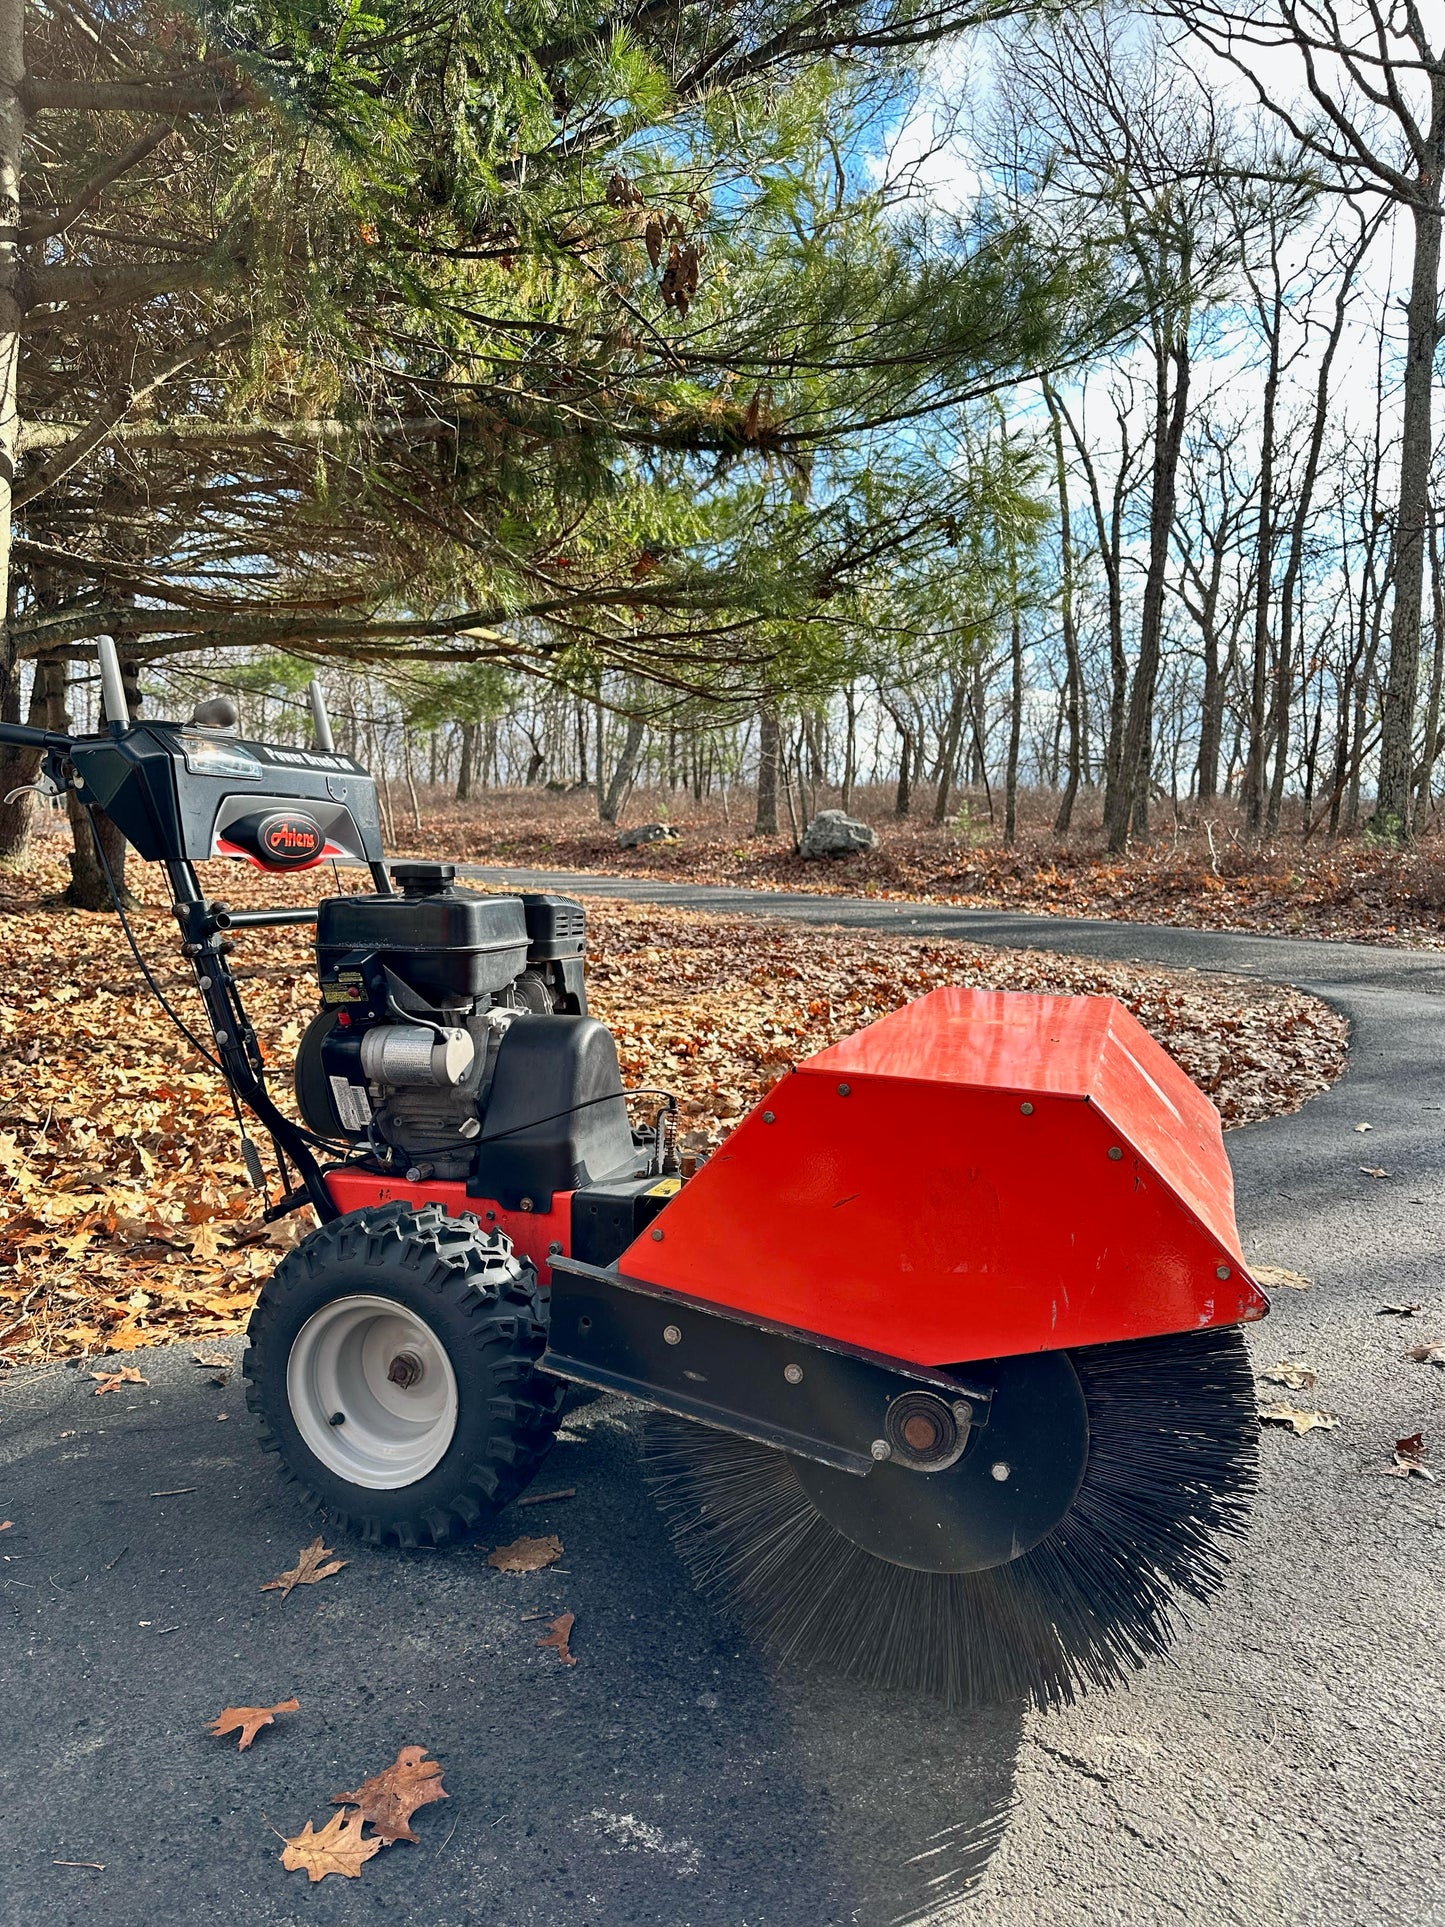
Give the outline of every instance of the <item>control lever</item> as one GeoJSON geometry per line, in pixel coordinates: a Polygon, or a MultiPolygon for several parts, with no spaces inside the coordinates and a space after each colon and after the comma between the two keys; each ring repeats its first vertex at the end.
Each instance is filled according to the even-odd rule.
{"type": "Polygon", "coordinates": [[[318,678],[312,678],[309,685],[309,696],[316,748],[323,751],[334,752],[335,746],[331,724],[322,688],[318,678]]]}

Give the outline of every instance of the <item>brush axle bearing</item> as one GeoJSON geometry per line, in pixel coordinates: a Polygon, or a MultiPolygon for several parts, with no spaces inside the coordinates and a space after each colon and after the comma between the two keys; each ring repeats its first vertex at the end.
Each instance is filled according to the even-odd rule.
{"type": "Polygon", "coordinates": [[[930,1392],[907,1391],[890,1404],[886,1420],[886,1436],[892,1461],[918,1471],[942,1471],[957,1461],[966,1448],[971,1427],[972,1407],[964,1400],[950,1402],[930,1392]]]}

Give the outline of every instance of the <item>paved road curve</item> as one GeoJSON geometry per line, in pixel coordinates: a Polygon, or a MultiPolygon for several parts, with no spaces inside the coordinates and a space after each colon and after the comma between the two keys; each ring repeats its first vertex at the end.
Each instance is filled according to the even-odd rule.
{"type": "Polygon", "coordinates": [[[577,1487],[577,1497],[513,1512],[494,1534],[557,1530],[568,1548],[561,1568],[525,1579],[495,1574],[478,1555],[349,1551],[345,1572],[284,1602],[259,1590],[315,1529],[256,1448],[235,1380],[215,1388],[185,1349],[136,1355],[151,1383],[98,1399],[81,1373],[56,1366],[0,1380],[1,1563],[0,1922],[161,1927],[213,1918],[263,1923],[384,1921],[395,1927],[807,1927],[914,1919],[1005,1927],[1149,1927],[1176,1922],[1278,1927],[1445,1927],[1441,1674],[1445,1487],[1380,1477],[1392,1440],[1423,1427],[1445,1466],[1445,1373],[1404,1360],[1406,1344],[1445,1335],[1445,954],[547,875],[548,887],[1256,974],[1302,983],[1332,998],[1355,1027],[1347,1076],[1299,1115],[1231,1134],[1247,1250],[1317,1279],[1310,1293],[1280,1292],[1272,1319],[1252,1334],[1260,1360],[1302,1355],[1321,1371],[1316,1401],[1340,1418],[1335,1432],[1265,1437],[1262,1500],[1224,1597],[1139,1685],[1046,1718],[1007,1708],[976,1717],[764,1669],[687,1590],[640,1486],[633,1413],[607,1400],[576,1409],[539,1488],[577,1487]],[[451,1800],[419,1817],[423,1845],[390,1849],[354,1883],[282,1874],[273,1826],[290,1833],[412,1741],[445,1760],[451,1800]],[[302,1712],[243,1756],[201,1730],[218,1708],[297,1694],[302,1712]],[[575,1669],[535,1647],[545,1612],[575,1611],[575,1669]],[[1404,1325],[1376,1305],[1421,1298],[1427,1312],[1404,1325]]]}

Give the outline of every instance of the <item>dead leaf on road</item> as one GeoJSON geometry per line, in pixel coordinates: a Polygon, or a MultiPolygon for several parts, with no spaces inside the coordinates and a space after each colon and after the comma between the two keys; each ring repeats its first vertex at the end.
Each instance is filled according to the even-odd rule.
{"type": "Polygon", "coordinates": [[[0,1532],[6,1531],[13,1528],[13,1520],[6,1519],[0,1522],[0,1532]]]}
{"type": "Polygon", "coordinates": [[[92,1378],[99,1380],[95,1395],[100,1396],[118,1389],[125,1384],[149,1384],[136,1367],[125,1367],[117,1372],[96,1371],[91,1373],[92,1378]]]}
{"type": "Polygon", "coordinates": [[[1445,1342],[1434,1341],[1411,1348],[1406,1355],[1415,1362],[1432,1364],[1445,1369],[1445,1342]]]}
{"type": "Polygon", "coordinates": [[[551,1621],[548,1634],[537,1641],[539,1647],[556,1649],[560,1663],[566,1665],[576,1665],[576,1659],[569,1649],[570,1634],[575,1624],[575,1615],[566,1611],[551,1621]]]}
{"type": "Polygon", "coordinates": [[[555,1563],[564,1555],[563,1544],[555,1534],[539,1537],[521,1537],[507,1545],[497,1548],[489,1554],[487,1563],[500,1571],[515,1574],[526,1574],[541,1570],[555,1563]]]}
{"type": "Polygon", "coordinates": [[[1317,1372],[1298,1360],[1283,1360],[1259,1373],[1261,1379],[1297,1390],[1307,1390],[1313,1388],[1317,1381],[1317,1372]]]}
{"type": "Polygon", "coordinates": [[[1334,1429],[1339,1421],[1334,1417],[1318,1411],[1298,1408],[1286,1402],[1273,1402],[1259,1405],[1259,1415],[1261,1422],[1286,1425],[1298,1436],[1303,1435],[1314,1429],[1334,1429]]]}
{"type": "Polygon", "coordinates": [[[286,1870],[304,1870],[313,1884],[333,1873],[358,1878],[362,1865],[381,1850],[381,1839],[364,1837],[365,1818],[355,1812],[336,1815],[317,1833],[309,1820],[299,1836],[286,1838],[281,1860],[286,1870]]]}
{"type": "Polygon", "coordinates": [[[1304,1291],[1313,1288],[1313,1281],[1297,1272],[1281,1267],[1267,1265],[1261,1266],[1256,1265],[1249,1268],[1256,1282],[1265,1290],[1284,1288],[1304,1291]]]}
{"type": "Polygon", "coordinates": [[[232,1361],[227,1355],[193,1355],[193,1363],[198,1367],[210,1370],[224,1369],[229,1371],[232,1361]]]}
{"type": "Polygon", "coordinates": [[[1388,1179],[1391,1174],[1387,1169],[1380,1167],[1363,1167],[1358,1167],[1362,1173],[1376,1179],[1388,1179]]]}
{"type": "Polygon", "coordinates": [[[1359,1122],[1353,1128],[1356,1133],[1366,1133],[1372,1131],[1374,1127],[1369,1122],[1359,1122]]]}
{"type": "Polygon", "coordinates": [[[1422,1301],[1409,1301],[1382,1305],[1377,1308],[1377,1315],[1394,1315],[1404,1317],[1410,1317],[1418,1314],[1424,1307],[1422,1301]]]}
{"type": "Polygon", "coordinates": [[[294,1697],[267,1707],[227,1707],[207,1725],[207,1730],[217,1737],[224,1737],[235,1730],[241,1733],[237,1750],[248,1750],[261,1728],[272,1723],[276,1714],[299,1711],[299,1700],[294,1697]]]}
{"type": "Polygon", "coordinates": [[[1426,1451],[1423,1433],[1418,1433],[1396,1440],[1392,1466],[1381,1468],[1384,1475],[1408,1479],[1413,1475],[1434,1483],[1437,1475],[1423,1463],[1426,1451]]]}
{"type": "Polygon", "coordinates": [[[314,1584],[338,1572],[350,1562],[332,1557],[334,1550],[325,1546],[322,1536],[318,1535],[301,1553],[296,1567],[284,1572],[261,1587],[261,1591],[280,1590],[284,1600],[295,1586],[314,1584]]]}
{"type": "Polygon", "coordinates": [[[426,1747],[410,1746],[402,1748],[392,1766],[365,1781],[359,1789],[334,1796],[334,1804],[356,1807],[362,1820],[375,1825],[379,1844],[389,1845],[401,1841],[418,1843],[418,1836],[411,1830],[410,1821],[419,1807],[448,1797],[441,1783],[443,1768],[438,1761],[426,1758],[426,1747]]]}

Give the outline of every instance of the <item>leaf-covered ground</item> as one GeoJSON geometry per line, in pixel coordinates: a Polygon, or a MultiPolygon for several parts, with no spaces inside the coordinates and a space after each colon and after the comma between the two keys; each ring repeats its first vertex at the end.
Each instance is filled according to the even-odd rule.
{"type": "Polygon", "coordinates": [[[1265,842],[1242,835],[1236,810],[1224,804],[1210,820],[1174,826],[1161,805],[1161,831],[1119,859],[1105,852],[1098,830],[1081,815],[1082,828],[1065,840],[1046,827],[1052,799],[1029,799],[1017,848],[1006,850],[975,799],[963,817],[935,829],[923,814],[900,822],[882,793],[865,795],[854,807],[879,833],[878,849],[838,862],[804,862],[793,853],[791,837],[751,838],[751,797],[739,797],[727,823],[716,800],[696,804],[686,793],[632,797],[624,819],[631,826],[666,817],[682,832],[680,840],[620,851],[613,831],[597,822],[592,794],[533,791],[487,792],[468,805],[422,803],[421,832],[398,806],[395,841],[419,853],[461,860],[646,876],[675,881],[955,903],[970,907],[1429,946],[1445,944],[1445,844],[1437,832],[1406,852],[1359,837],[1332,841],[1289,834],[1265,842]]]}
{"type": "MultiPolygon", "coordinates": [[[[303,1225],[298,1217],[266,1228],[245,1172],[229,1100],[145,990],[115,918],[56,909],[61,867],[48,860],[0,882],[0,1358],[107,1352],[241,1328],[260,1283],[303,1225]]],[[[789,1064],[941,983],[1118,995],[1209,1093],[1230,1125],[1293,1109],[1332,1080],[1344,1065],[1345,1025],[1328,1007],[1296,991],[1174,971],[854,932],[808,930],[741,917],[716,918],[592,901],[589,976],[595,1013],[615,1029],[629,1084],[661,1083],[681,1094],[691,1143],[714,1144],[789,1064]]],[[[241,936],[236,963],[281,1094],[289,1091],[289,1060],[317,1002],[307,932],[282,929],[241,936]]],[[[132,922],[161,987],[194,1025],[199,1005],[155,876],[136,864],[132,879],[147,900],[132,922]]],[[[234,904],[312,900],[327,887],[311,879],[266,880],[236,865],[214,865],[207,886],[234,904]]]]}

